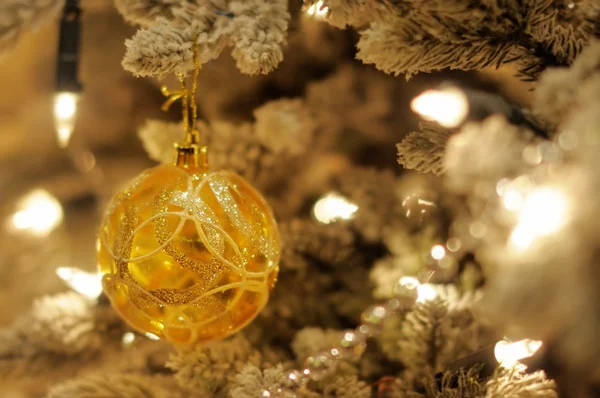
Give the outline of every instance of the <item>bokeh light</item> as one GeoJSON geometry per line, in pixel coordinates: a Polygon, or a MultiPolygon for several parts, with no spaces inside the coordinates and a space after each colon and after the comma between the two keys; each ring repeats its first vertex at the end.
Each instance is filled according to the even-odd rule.
{"type": "Polygon", "coordinates": [[[36,236],[46,236],[62,222],[63,218],[63,210],[61,205],[57,199],[48,192],[42,189],[35,189],[21,199],[17,204],[17,211],[14,213],[9,221],[9,228],[13,230],[24,231],[36,236]]]}
{"type": "Polygon", "coordinates": [[[535,189],[525,195],[522,202],[522,205],[518,207],[518,221],[510,237],[510,241],[511,245],[518,249],[523,250],[528,248],[538,236],[547,236],[559,230],[565,223],[567,219],[568,203],[568,198],[565,192],[561,188],[546,186],[535,188],[535,189]]]}
{"type": "Polygon", "coordinates": [[[412,100],[411,105],[411,109],[425,120],[434,121],[445,127],[451,128],[456,127],[464,122],[469,112],[469,103],[466,95],[462,90],[452,87],[442,89],[427,90],[412,100]]]}
{"type": "Polygon", "coordinates": [[[77,110],[77,106],[78,94],[67,92],[60,92],[55,95],[54,100],[54,115],[56,132],[59,145],[63,148],[67,146],[74,129],[77,110]]]}
{"type": "Polygon", "coordinates": [[[99,297],[103,290],[101,280],[101,275],[98,273],[90,273],[77,268],[69,267],[60,267],[56,269],[56,274],[72,289],[90,299],[95,299],[99,297]]]}
{"type": "Polygon", "coordinates": [[[502,367],[507,368],[511,368],[515,366],[519,360],[530,357],[535,354],[542,345],[541,341],[525,339],[515,342],[511,342],[506,340],[502,340],[497,343],[494,350],[495,358],[502,367]]]}
{"type": "Polygon", "coordinates": [[[320,1],[313,2],[315,3],[306,8],[305,12],[309,15],[314,17],[323,18],[327,14],[328,8],[323,6],[323,1],[319,0],[320,1]]]}
{"type": "Polygon", "coordinates": [[[344,197],[335,193],[329,193],[316,202],[313,208],[314,217],[320,222],[326,224],[341,220],[350,220],[358,209],[358,206],[352,203],[344,197]]]}
{"type": "Polygon", "coordinates": [[[433,246],[431,250],[431,256],[436,260],[440,260],[444,258],[446,254],[446,252],[445,248],[441,245],[438,244],[438,245],[433,246]]]}

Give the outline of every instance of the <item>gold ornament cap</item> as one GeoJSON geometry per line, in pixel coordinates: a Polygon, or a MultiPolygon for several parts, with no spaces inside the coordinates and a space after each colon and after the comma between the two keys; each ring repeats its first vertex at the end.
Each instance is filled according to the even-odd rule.
{"type": "Polygon", "coordinates": [[[174,148],[175,152],[174,165],[180,167],[187,169],[192,168],[208,168],[208,163],[207,146],[195,143],[187,143],[181,144],[175,143],[174,148]]]}

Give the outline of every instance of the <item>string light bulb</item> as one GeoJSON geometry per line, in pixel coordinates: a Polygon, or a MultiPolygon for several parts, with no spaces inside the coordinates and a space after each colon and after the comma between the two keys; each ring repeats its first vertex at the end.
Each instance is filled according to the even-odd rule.
{"type": "Polygon", "coordinates": [[[55,128],[59,145],[62,148],[67,147],[75,126],[75,121],[77,110],[78,95],[76,93],[68,92],[60,92],[54,95],[54,116],[55,128]]]}
{"type": "Polygon", "coordinates": [[[438,296],[438,292],[433,284],[421,284],[417,287],[418,297],[417,302],[422,303],[428,301],[434,300],[438,296]]]}
{"type": "Polygon", "coordinates": [[[412,100],[411,105],[412,110],[425,120],[434,121],[444,127],[451,128],[457,127],[465,121],[469,112],[469,102],[466,94],[461,90],[455,87],[443,87],[445,88],[427,90],[412,100]]]}
{"type": "Polygon", "coordinates": [[[17,210],[9,220],[9,227],[13,230],[24,231],[36,236],[42,237],[47,235],[51,232],[62,222],[63,216],[63,210],[61,205],[57,199],[48,192],[42,189],[37,189],[24,196],[17,204],[17,210]]]}
{"type": "Polygon", "coordinates": [[[518,222],[511,234],[510,239],[510,244],[514,247],[520,250],[525,250],[532,244],[535,238],[552,234],[559,230],[566,223],[569,204],[567,195],[563,190],[557,187],[546,186],[542,186],[534,189],[525,195],[518,211],[518,222]]]}
{"type": "Polygon", "coordinates": [[[324,224],[329,224],[336,221],[343,220],[347,220],[352,219],[359,207],[344,197],[336,193],[329,193],[316,202],[313,208],[313,215],[318,221],[324,224]]]}
{"type": "Polygon", "coordinates": [[[416,298],[416,302],[423,303],[421,302],[429,301],[434,299],[439,295],[434,285],[427,283],[422,283],[416,278],[412,276],[402,276],[399,280],[394,290],[397,295],[402,295],[409,291],[416,291],[417,296],[416,298]]]}
{"type": "Polygon", "coordinates": [[[320,19],[324,18],[327,13],[328,9],[328,7],[324,7],[323,2],[322,0],[319,0],[310,5],[311,6],[306,7],[305,11],[307,15],[314,17],[320,18],[320,19]]]}
{"type": "Polygon", "coordinates": [[[64,7],[60,24],[59,41],[56,72],[56,93],[54,97],[54,114],[55,128],[59,146],[63,148],[67,147],[75,126],[75,122],[77,111],[78,94],[82,88],[77,76],[78,72],[81,10],[79,7],[79,0],[67,0],[64,7]]]}
{"type": "Polygon", "coordinates": [[[148,339],[156,341],[160,340],[160,338],[156,335],[152,333],[148,332],[144,333],[144,334],[148,339]]]}
{"type": "Polygon", "coordinates": [[[501,367],[508,368],[512,368],[517,364],[519,360],[530,357],[536,353],[542,345],[541,341],[525,339],[515,342],[511,342],[507,340],[501,340],[495,345],[494,352],[495,357],[501,367]]]}
{"type": "Polygon", "coordinates": [[[56,273],[70,288],[86,297],[87,298],[93,300],[97,299],[103,291],[101,280],[101,276],[98,272],[93,273],[87,272],[77,268],[71,267],[58,267],[56,273]]]}
{"type": "Polygon", "coordinates": [[[445,248],[441,245],[437,245],[433,246],[430,253],[432,257],[436,260],[441,260],[446,256],[446,252],[445,248]]]}
{"type": "Polygon", "coordinates": [[[134,342],[136,337],[134,333],[130,332],[125,332],[122,336],[122,345],[123,347],[127,347],[131,346],[134,342]]]}

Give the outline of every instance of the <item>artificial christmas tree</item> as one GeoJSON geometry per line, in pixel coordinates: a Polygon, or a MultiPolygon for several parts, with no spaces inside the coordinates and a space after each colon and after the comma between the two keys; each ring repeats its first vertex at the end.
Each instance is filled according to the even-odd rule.
{"type": "MultiPolygon", "coordinates": [[[[161,120],[137,120],[140,139],[152,160],[167,162],[181,131],[196,127],[205,134],[212,166],[229,168],[255,185],[272,206],[282,236],[279,279],[264,310],[247,327],[226,339],[174,347],[130,330],[108,306],[97,273],[66,267],[57,273],[77,291],[38,298],[30,311],[24,311],[0,333],[1,389],[17,396],[80,397],[371,397],[593,397],[598,395],[598,275],[596,268],[598,173],[594,163],[599,144],[600,66],[600,4],[594,1],[437,1],[345,0],[309,2],[269,0],[235,1],[134,1],[116,1],[116,9],[139,30],[127,41],[123,67],[136,75],[163,78],[172,72],[184,77],[198,64],[197,112],[203,123],[161,120]],[[421,121],[409,115],[410,104],[421,121]]],[[[64,2],[12,1],[0,7],[0,42],[7,58],[19,51],[18,40],[41,21],[51,21],[64,2]]],[[[35,206],[7,212],[6,242],[23,233],[31,243],[39,212],[35,206]]],[[[120,155],[118,141],[97,152],[111,160],[102,165],[123,171],[131,152],[120,155]]],[[[46,242],[56,238],[56,223],[46,223],[46,242]]],[[[9,266],[2,266],[7,280],[22,281],[9,266]]],[[[96,77],[82,72],[84,87],[96,77]]],[[[6,297],[19,295],[18,282],[6,297]]],[[[159,92],[155,82],[142,92],[159,92]]],[[[99,202],[105,201],[104,192],[95,191],[99,202]]],[[[146,98],[157,107],[161,97],[146,98]]]]}

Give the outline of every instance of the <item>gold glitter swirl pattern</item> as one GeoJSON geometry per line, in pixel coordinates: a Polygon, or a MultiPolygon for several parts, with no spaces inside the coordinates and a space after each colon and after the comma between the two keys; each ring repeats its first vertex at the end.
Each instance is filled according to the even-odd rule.
{"type": "Polygon", "coordinates": [[[162,165],[145,172],[125,191],[115,196],[106,214],[99,233],[98,260],[103,277],[104,290],[114,307],[129,324],[138,330],[154,334],[177,344],[187,344],[221,338],[233,333],[249,323],[262,309],[276,280],[280,252],[277,226],[271,210],[260,194],[242,178],[234,173],[197,168],[189,169],[168,165],[162,165]]]}

